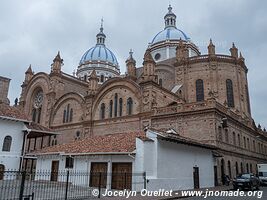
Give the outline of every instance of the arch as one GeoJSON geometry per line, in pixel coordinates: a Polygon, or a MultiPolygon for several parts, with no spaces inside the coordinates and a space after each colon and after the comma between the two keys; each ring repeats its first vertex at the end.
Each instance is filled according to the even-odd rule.
{"type": "Polygon", "coordinates": [[[63,123],[72,122],[75,120],[75,116],[79,115],[83,116],[84,112],[86,112],[86,110],[82,109],[84,107],[82,106],[85,102],[85,101],[82,95],[72,92],[71,93],[67,93],[61,96],[55,103],[54,108],[51,114],[50,119],[50,124],[55,123],[56,117],[57,114],[63,118],[60,122],[57,121],[57,123],[63,123]],[[69,112],[67,111],[67,107],[65,107],[65,105],[68,101],[73,101],[75,102],[80,106],[76,107],[71,107],[69,108],[69,112]],[[77,112],[76,110],[80,108],[81,112],[77,112]],[[60,113],[57,112],[61,111],[60,112],[60,113]],[[62,107],[63,105],[64,107],[62,107]]]}
{"type": "Polygon", "coordinates": [[[4,178],[5,165],[1,164],[0,165],[0,180],[3,180],[4,178]]]}
{"type": "MultiPolygon", "coordinates": [[[[141,93],[141,89],[139,85],[135,82],[130,79],[118,77],[114,77],[104,82],[100,87],[96,96],[95,95],[95,100],[92,107],[93,107],[92,114],[93,116],[97,118],[98,114],[99,107],[104,96],[118,88],[127,90],[131,92],[135,97],[138,102],[137,101],[138,105],[139,105],[142,98],[141,93]]],[[[139,110],[136,112],[140,112],[141,110],[141,106],[138,107],[139,110]]]]}
{"type": "Polygon", "coordinates": [[[12,141],[12,137],[8,135],[9,136],[5,136],[3,143],[2,151],[9,152],[10,152],[11,148],[12,141]]]}
{"type": "Polygon", "coordinates": [[[202,79],[198,79],[197,81],[196,79],[196,100],[197,102],[204,101],[204,86],[203,81],[202,79]]]}
{"type": "MultiPolygon", "coordinates": [[[[49,89],[51,86],[49,79],[49,76],[45,73],[41,72],[36,74],[35,74],[28,84],[25,90],[25,97],[24,95],[25,100],[27,99],[24,109],[24,113],[25,111],[26,115],[31,116],[32,113],[33,97],[36,93],[36,91],[41,90],[43,91],[44,97],[42,107],[43,110],[46,110],[47,104],[47,98],[45,98],[47,93],[49,92],[49,89]]],[[[40,116],[40,121],[42,121],[42,116],[40,116]]]]}
{"type": "Polygon", "coordinates": [[[127,100],[127,115],[131,115],[132,113],[132,111],[133,107],[132,109],[133,105],[133,101],[131,97],[130,96],[127,100]]]}
{"type": "Polygon", "coordinates": [[[226,81],[226,85],[227,101],[228,107],[234,107],[234,100],[233,85],[232,80],[228,79],[226,81]]]}

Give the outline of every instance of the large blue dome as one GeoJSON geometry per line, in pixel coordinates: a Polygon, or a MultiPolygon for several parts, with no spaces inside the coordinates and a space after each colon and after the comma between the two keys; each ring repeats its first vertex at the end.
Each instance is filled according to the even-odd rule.
{"type": "Polygon", "coordinates": [[[156,35],[152,40],[151,44],[153,44],[167,40],[179,40],[180,38],[185,41],[187,41],[191,38],[187,37],[187,36],[184,32],[180,30],[175,27],[167,27],[162,31],[161,31],[157,34],[156,35]]]}
{"type": "Polygon", "coordinates": [[[119,68],[119,65],[117,60],[113,52],[107,48],[104,44],[96,44],[96,45],[85,52],[80,61],[80,65],[85,64],[89,62],[99,62],[97,61],[107,62],[112,65],[116,67],[117,68],[119,68]]]}

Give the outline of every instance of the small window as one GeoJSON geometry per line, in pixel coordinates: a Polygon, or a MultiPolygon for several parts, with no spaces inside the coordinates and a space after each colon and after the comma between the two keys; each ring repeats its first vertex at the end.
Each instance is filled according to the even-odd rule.
{"type": "Polygon", "coordinates": [[[154,60],[159,60],[161,57],[160,53],[156,53],[154,57],[156,59],[154,60]]]}
{"type": "Polygon", "coordinates": [[[87,81],[87,75],[84,75],[84,81],[87,81]]]}
{"type": "Polygon", "coordinates": [[[159,84],[162,88],[162,79],[159,79],[159,84]]]}
{"type": "Polygon", "coordinates": [[[196,100],[197,102],[204,101],[204,89],[203,80],[199,79],[197,80],[196,81],[196,100]]]}
{"type": "Polygon", "coordinates": [[[74,164],[74,160],[73,157],[68,156],[67,158],[66,156],[65,168],[71,168],[72,169],[74,164]]]}
{"type": "Polygon", "coordinates": [[[10,152],[12,140],[12,137],[10,136],[6,136],[4,139],[2,150],[3,151],[10,152]]]}
{"type": "Polygon", "coordinates": [[[104,80],[104,75],[101,75],[100,78],[100,80],[103,84],[104,80]]]}

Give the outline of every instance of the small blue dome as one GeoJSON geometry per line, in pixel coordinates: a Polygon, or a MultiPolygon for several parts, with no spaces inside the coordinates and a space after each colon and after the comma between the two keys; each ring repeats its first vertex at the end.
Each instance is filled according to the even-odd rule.
{"type": "Polygon", "coordinates": [[[157,34],[156,35],[153,39],[151,43],[151,44],[155,44],[155,43],[167,40],[179,40],[180,38],[185,41],[187,41],[191,39],[188,37],[187,36],[184,32],[180,30],[175,27],[169,26],[171,27],[167,27],[162,31],[157,34]]]}
{"type": "Polygon", "coordinates": [[[105,45],[101,44],[97,44],[97,45],[91,48],[85,52],[80,61],[80,65],[83,64],[87,63],[88,61],[92,62],[93,61],[100,61],[107,62],[116,67],[117,68],[119,68],[119,65],[117,60],[113,52],[108,49],[105,45]]]}

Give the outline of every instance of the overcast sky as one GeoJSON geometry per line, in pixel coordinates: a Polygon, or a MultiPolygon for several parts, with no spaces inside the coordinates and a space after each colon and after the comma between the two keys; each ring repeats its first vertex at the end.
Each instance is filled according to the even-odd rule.
{"type": "Polygon", "coordinates": [[[0,75],[8,77],[12,79],[9,93],[9,97],[12,105],[15,98],[20,96],[20,86],[24,79],[24,74],[30,63],[35,72],[43,71],[50,72],[50,64],[59,50],[64,61],[63,71],[71,74],[76,68],[83,53],[89,48],[95,45],[96,41],[95,35],[99,32],[100,20],[104,17],[104,32],[107,36],[106,43],[107,47],[115,53],[120,64],[122,73],[125,73],[125,62],[130,48],[134,49],[134,55],[138,65],[141,65],[145,50],[155,34],[164,29],[164,22],[163,18],[166,13],[169,2],[177,16],[177,27],[185,32],[199,47],[203,55],[207,53],[207,42],[212,38],[216,46],[216,53],[229,54],[229,49],[233,41],[246,59],[246,64],[249,69],[249,85],[253,116],[257,122],[267,127],[267,91],[266,87],[267,69],[267,1],[245,0],[189,0],[185,1],[175,0],[76,0],[1,0],[0,7],[0,75]]]}

